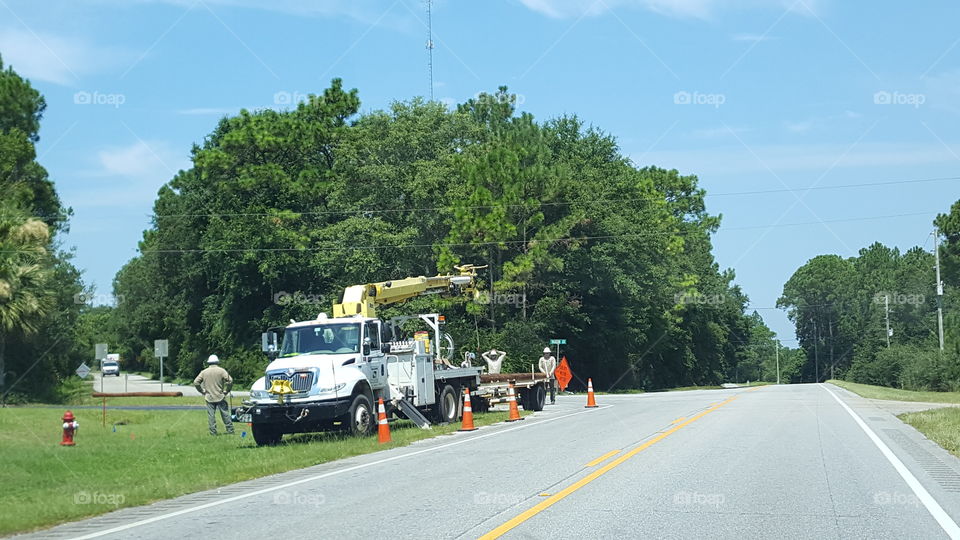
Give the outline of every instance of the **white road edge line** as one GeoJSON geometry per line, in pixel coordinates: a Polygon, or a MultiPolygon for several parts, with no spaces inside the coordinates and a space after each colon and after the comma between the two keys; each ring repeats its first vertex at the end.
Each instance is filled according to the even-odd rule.
{"type": "Polygon", "coordinates": [[[587,413],[600,411],[612,407],[612,405],[607,405],[594,409],[589,409],[525,424],[504,429],[485,434],[480,434],[445,444],[346,468],[316,475],[287,483],[283,485],[266,488],[223,499],[149,518],[97,532],[77,537],[72,540],[85,540],[105,536],[170,518],[194,512],[275,491],[345,473],[453,446],[466,443],[528,427],[587,413]]]}
{"type": "Polygon", "coordinates": [[[892,465],[949,537],[954,540],[960,540],[960,527],[944,510],[936,500],[907,468],[903,463],[890,449],[865,423],[856,413],[833,392],[821,383],[820,386],[830,394],[850,415],[892,465]]]}

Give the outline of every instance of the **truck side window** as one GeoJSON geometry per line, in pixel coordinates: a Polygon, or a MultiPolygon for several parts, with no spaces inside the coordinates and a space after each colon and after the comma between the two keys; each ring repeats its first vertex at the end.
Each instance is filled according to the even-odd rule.
{"type": "Polygon", "coordinates": [[[372,323],[365,326],[365,337],[369,337],[371,341],[371,350],[375,351],[380,349],[380,332],[379,325],[372,323]]]}

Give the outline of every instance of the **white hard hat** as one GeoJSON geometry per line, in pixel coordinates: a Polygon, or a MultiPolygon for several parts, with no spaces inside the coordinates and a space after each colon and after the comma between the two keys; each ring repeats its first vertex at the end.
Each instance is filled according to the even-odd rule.
{"type": "Polygon", "coordinates": [[[551,353],[552,351],[549,347],[545,347],[543,351],[545,353],[551,353]]]}
{"type": "Polygon", "coordinates": [[[219,359],[217,355],[215,354],[211,354],[208,358],[207,363],[210,364],[215,364],[219,363],[219,359]]]}

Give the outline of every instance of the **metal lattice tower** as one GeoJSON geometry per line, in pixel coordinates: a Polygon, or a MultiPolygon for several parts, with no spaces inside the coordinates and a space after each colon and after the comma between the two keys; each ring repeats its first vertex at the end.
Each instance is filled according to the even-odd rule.
{"type": "Polygon", "coordinates": [[[431,0],[426,0],[427,16],[428,39],[426,43],[426,47],[428,54],[428,69],[429,91],[430,101],[434,100],[433,67],[433,54],[434,45],[432,37],[432,17],[431,0]]]}

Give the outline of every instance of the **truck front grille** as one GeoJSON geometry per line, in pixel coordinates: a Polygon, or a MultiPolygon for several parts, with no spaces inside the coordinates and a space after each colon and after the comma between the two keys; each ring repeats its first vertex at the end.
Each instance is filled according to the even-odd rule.
{"type": "Polygon", "coordinates": [[[292,389],[299,393],[309,391],[313,384],[314,378],[314,374],[309,371],[300,371],[289,375],[284,372],[273,373],[269,375],[269,380],[290,380],[292,389]]]}

